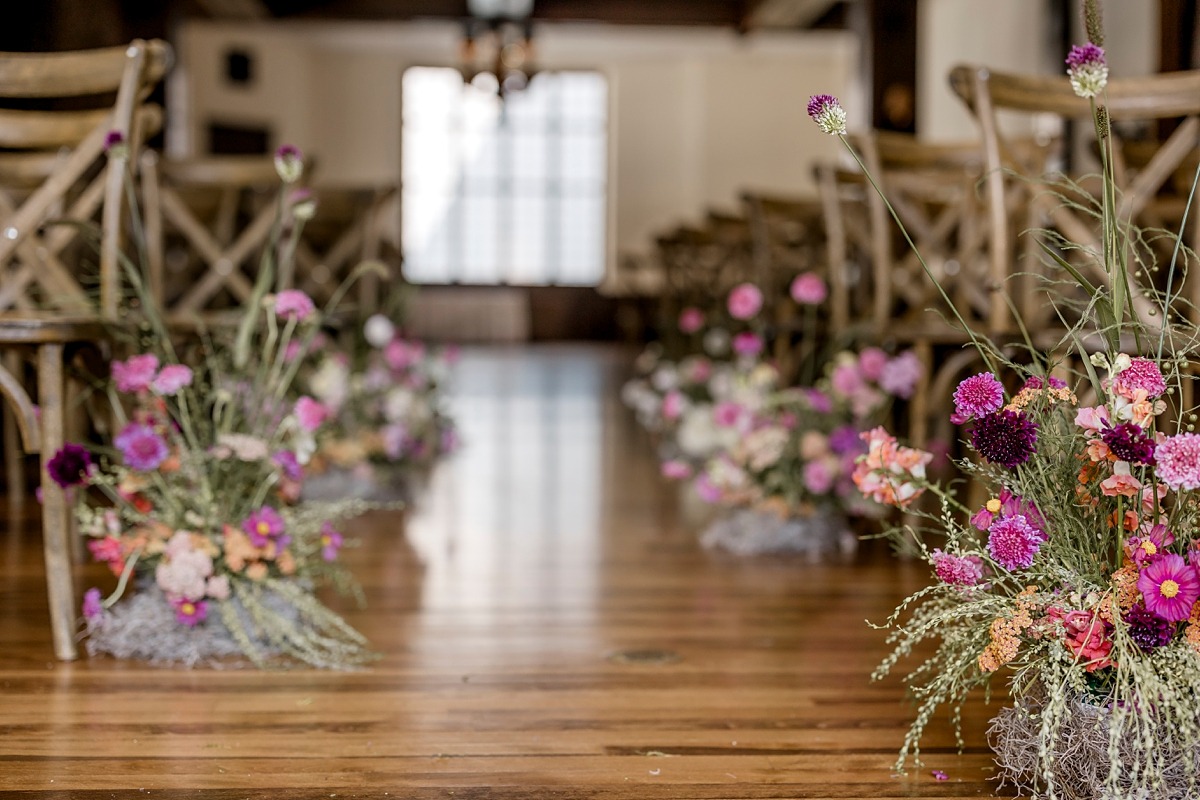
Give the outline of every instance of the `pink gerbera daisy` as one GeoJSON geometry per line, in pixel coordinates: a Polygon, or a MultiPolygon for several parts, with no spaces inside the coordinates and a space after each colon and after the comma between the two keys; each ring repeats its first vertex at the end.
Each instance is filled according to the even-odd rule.
{"type": "Polygon", "coordinates": [[[1191,614],[1192,607],[1200,596],[1200,580],[1195,569],[1181,556],[1174,554],[1165,554],[1150,561],[1140,574],[1137,585],[1142,594],[1147,610],[1158,617],[1173,622],[1187,619],[1191,614]]]}

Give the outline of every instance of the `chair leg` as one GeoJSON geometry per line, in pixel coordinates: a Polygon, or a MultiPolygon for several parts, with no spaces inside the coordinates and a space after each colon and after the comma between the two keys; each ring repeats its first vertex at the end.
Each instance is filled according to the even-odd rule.
{"type": "MultiPolygon", "coordinates": [[[[3,416],[3,431],[4,465],[7,487],[8,511],[11,519],[16,520],[21,518],[27,493],[24,475],[24,452],[17,422],[17,411],[4,403],[3,416]]],[[[13,350],[4,354],[3,365],[14,377],[20,380],[21,370],[21,355],[13,350]]]]}
{"type": "Polygon", "coordinates": [[[78,655],[75,638],[76,619],[73,572],[68,539],[70,528],[66,493],[49,477],[47,463],[63,444],[64,396],[64,356],[62,344],[46,344],[39,346],[37,354],[38,391],[41,410],[41,476],[44,552],[52,632],[55,654],[61,660],[74,660],[78,655]]]}

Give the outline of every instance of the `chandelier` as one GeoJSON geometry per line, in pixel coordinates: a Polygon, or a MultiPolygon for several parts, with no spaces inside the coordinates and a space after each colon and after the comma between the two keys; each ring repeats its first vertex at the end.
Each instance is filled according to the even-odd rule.
{"type": "Polygon", "coordinates": [[[464,81],[479,85],[489,85],[494,81],[496,91],[501,96],[523,89],[534,74],[532,40],[532,15],[534,0],[467,0],[470,17],[466,20],[460,56],[460,68],[464,81]]]}

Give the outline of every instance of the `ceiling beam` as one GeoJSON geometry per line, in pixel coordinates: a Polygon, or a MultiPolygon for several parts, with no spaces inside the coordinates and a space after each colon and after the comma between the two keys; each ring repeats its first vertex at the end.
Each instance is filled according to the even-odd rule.
{"type": "MultiPolygon", "coordinates": [[[[693,25],[736,26],[741,22],[745,0],[534,0],[533,20],[557,22],[588,21],[618,24],[658,25],[693,25]]],[[[411,19],[424,17],[463,18],[468,16],[466,0],[265,0],[277,16],[380,20],[389,19],[411,19]]],[[[209,2],[227,2],[231,0],[209,0],[209,2]]]]}

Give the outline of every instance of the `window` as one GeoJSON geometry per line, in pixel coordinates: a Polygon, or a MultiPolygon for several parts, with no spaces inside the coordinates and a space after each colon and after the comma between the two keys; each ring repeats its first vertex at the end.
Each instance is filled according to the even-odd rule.
{"type": "Polygon", "coordinates": [[[536,74],[526,89],[498,99],[493,76],[484,75],[465,85],[457,69],[413,67],[403,75],[402,224],[406,275],[411,282],[440,284],[595,285],[603,279],[606,237],[607,83],[601,73],[577,71],[536,74]]]}

